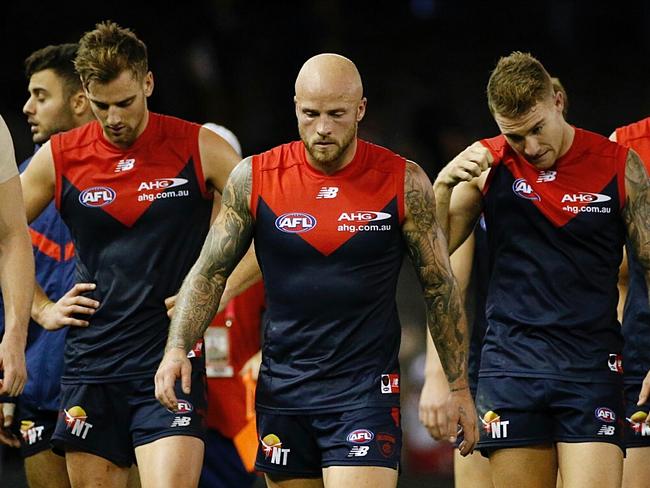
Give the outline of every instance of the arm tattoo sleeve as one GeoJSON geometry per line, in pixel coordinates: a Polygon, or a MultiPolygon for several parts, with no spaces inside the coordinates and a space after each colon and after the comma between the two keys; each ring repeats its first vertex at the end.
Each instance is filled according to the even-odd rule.
{"type": "Polygon", "coordinates": [[[209,232],[199,257],[185,279],[178,295],[173,318],[171,322],[166,349],[178,347],[189,351],[203,334],[215,314],[228,277],[238,262],[250,246],[253,230],[253,220],[248,206],[252,183],[252,171],[251,158],[246,158],[234,169],[224,189],[221,210],[209,232]]]}
{"type": "Polygon", "coordinates": [[[625,172],[626,198],[623,214],[629,240],[633,248],[637,258],[644,270],[650,298],[650,180],[643,162],[633,150],[628,150],[625,172]]]}
{"type": "Polygon", "coordinates": [[[449,261],[446,241],[435,219],[435,202],[431,184],[425,174],[415,163],[407,162],[405,179],[405,203],[407,214],[403,227],[403,234],[406,241],[409,255],[423,288],[426,307],[427,323],[444,369],[450,384],[454,387],[466,380],[468,341],[467,326],[462,308],[458,286],[452,273],[449,261]]]}

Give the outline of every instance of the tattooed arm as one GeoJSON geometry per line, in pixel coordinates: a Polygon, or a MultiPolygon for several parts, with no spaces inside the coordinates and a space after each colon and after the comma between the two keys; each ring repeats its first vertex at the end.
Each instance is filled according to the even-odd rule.
{"type": "Polygon", "coordinates": [[[186,354],[203,334],[215,314],[228,277],[236,265],[248,249],[252,240],[253,230],[253,221],[249,206],[252,178],[251,158],[246,158],[234,169],[224,189],[222,207],[208,234],[199,258],[185,279],[177,298],[174,315],[170,327],[165,353],[155,377],[157,399],[166,407],[173,410],[177,409],[177,401],[174,391],[174,385],[177,378],[181,378],[182,390],[189,394],[191,366],[186,354]]]}
{"type": "Polygon", "coordinates": [[[465,439],[459,448],[464,455],[472,451],[477,438],[475,409],[468,387],[467,372],[468,338],[467,324],[462,307],[458,285],[452,273],[448,256],[446,240],[435,219],[435,202],[431,183],[421,168],[414,163],[407,161],[405,179],[405,218],[402,229],[410,257],[423,288],[426,307],[427,324],[437,350],[448,380],[451,393],[448,408],[447,432],[441,432],[455,441],[457,423],[463,427],[465,439]]]}
{"type": "MultiPolygon", "coordinates": [[[[644,163],[636,153],[630,149],[628,153],[625,170],[625,179],[626,199],[623,214],[629,242],[639,263],[644,270],[646,284],[650,301],[650,180],[644,163]]],[[[650,371],[643,382],[639,398],[639,404],[646,403],[650,395],[650,371]]]]}

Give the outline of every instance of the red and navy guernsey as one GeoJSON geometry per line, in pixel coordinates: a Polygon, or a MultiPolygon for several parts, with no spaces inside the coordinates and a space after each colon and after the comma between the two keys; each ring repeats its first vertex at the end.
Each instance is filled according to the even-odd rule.
{"type": "Polygon", "coordinates": [[[199,125],[150,112],[146,129],[128,150],[117,148],[104,138],[101,126],[96,122],[52,137],[51,144],[55,165],[55,200],[62,217],[70,230],[77,255],[76,281],[96,283],[97,287],[91,295],[100,305],[87,328],[71,327],[67,336],[63,382],[90,383],[152,377],[161,359],[168,332],[169,321],[163,299],[177,292],[184,277],[197,258],[208,230],[212,199],[205,186],[198,145],[199,125]]]}
{"type": "Polygon", "coordinates": [[[490,260],[490,280],[486,308],[488,325],[482,354],[480,376],[508,376],[535,377],[584,382],[620,381],[620,358],[622,339],[616,311],[618,297],[617,280],[625,233],[621,211],[625,198],[624,173],[627,149],[599,135],[576,128],[572,145],[550,170],[540,171],[516,153],[502,136],[481,141],[491,151],[495,160],[483,190],[484,213],[487,225],[490,260]]]}
{"type": "Polygon", "coordinates": [[[315,413],[334,412],[369,406],[399,406],[399,376],[398,353],[400,341],[400,327],[395,300],[397,280],[405,248],[401,230],[404,214],[404,184],[405,160],[384,148],[359,140],[353,161],[329,177],[307,163],[304,145],[299,141],[283,145],[252,158],[253,175],[251,208],[255,221],[255,244],[267,291],[267,309],[262,363],[257,390],[257,409],[279,413],[315,413]]]}
{"type": "MultiPolygon", "coordinates": [[[[648,291],[643,270],[631,247],[627,241],[628,273],[628,291],[625,303],[623,319],[623,334],[625,341],[623,352],[623,363],[625,382],[634,384],[642,382],[646,374],[650,369],[650,336],[647,332],[647,327],[650,322],[650,306],[648,302],[648,291]]],[[[616,130],[617,142],[636,151],[645,163],[646,169],[650,175],[650,117],[616,130]]]]}

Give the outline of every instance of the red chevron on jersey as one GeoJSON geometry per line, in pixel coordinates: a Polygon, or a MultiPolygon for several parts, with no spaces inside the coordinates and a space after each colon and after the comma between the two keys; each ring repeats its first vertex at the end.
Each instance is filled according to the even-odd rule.
{"type": "MultiPolygon", "coordinates": [[[[612,196],[604,193],[604,189],[618,176],[618,189],[620,206],[625,201],[624,172],[627,150],[599,135],[575,127],[575,138],[569,151],[559,159],[551,169],[541,171],[536,168],[510,147],[503,135],[481,141],[490,151],[494,158],[493,168],[500,164],[505,166],[512,175],[514,181],[512,187],[513,193],[519,197],[530,200],[546,218],[558,227],[563,226],[582,213],[610,213],[617,212],[619,208],[612,208],[613,203],[612,196]]],[[[491,178],[489,175],[482,193],[485,194],[489,187],[491,178]]]]}
{"type": "Polygon", "coordinates": [[[252,211],[255,216],[258,198],[262,199],[276,216],[275,226],[278,231],[296,234],[327,257],[360,232],[382,232],[391,230],[390,215],[385,208],[398,196],[399,222],[403,221],[403,192],[405,160],[378,146],[359,140],[355,157],[346,167],[333,175],[326,175],[314,169],[306,160],[304,145],[299,141],[281,146],[253,158],[253,190],[252,211]]]}
{"type": "Polygon", "coordinates": [[[198,145],[198,127],[193,124],[181,124],[174,119],[150,113],[150,120],[145,130],[130,148],[124,150],[115,147],[104,138],[100,124],[94,122],[60,136],[52,137],[52,149],[57,172],[56,202],[59,207],[62,187],[69,184],[79,192],[79,205],[100,209],[128,227],[132,227],[155,200],[187,197],[187,180],[179,175],[188,164],[193,164],[198,174],[202,175],[198,145]],[[159,141],[159,131],[164,129],[170,131],[169,127],[178,131],[159,141]],[[62,167],[63,160],[74,160],[75,164],[62,167]],[[186,136],[187,131],[197,132],[190,137],[186,136]],[[178,148],[180,139],[186,147],[178,148]],[[192,141],[188,148],[186,141],[192,141]]]}

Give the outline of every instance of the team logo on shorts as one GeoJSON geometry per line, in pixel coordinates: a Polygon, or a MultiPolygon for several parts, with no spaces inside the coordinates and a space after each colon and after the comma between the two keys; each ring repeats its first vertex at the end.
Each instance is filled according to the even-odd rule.
{"type": "Polygon", "coordinates": [[[638,436],[650,436],[650,425],[646,422],[648,415],[645,411],[637,411],[628,418],[626,419],[630,425],[631,430],[638,436]]]}
{"type": "Polygon", "coordinates": [[[275,222],[276,229],[286,233],[303,233],[312,230],[317,224],[317,219],[313,216],[306,213],[294,212],[292,213],[286,213],[278,217],[275,222]]]}
{"type": "Polygon", "coordinates": [[[513,182],[512,189],[515,194],[521,198],[533,200],[541,201],[541,198],[538,193],[534,191],[530,184],[527,182],[525,178],[518,178],[513,182]]]}
{"type": "Polygon", "coordinates": [[[381,374],[381,393],[385,394],[400,393],[400,387],[399,374],[392,373],[394,374],[381,374]]]}
{"type": "Polygon", "coordinates": [[[610,409],[606,407],[600,407],[595,410],[595,417],[599,420],[603,422],[610,423],[614,423],[616,420],[616,414],[610,409]]]}
{"type": "Polygon", "coordinates": [[[378,433],[376,437],[376,441],[378,445],[380,453],[385,457],[390,457],[394,454],[396,442],[396,438],[392,435],[387,433],[378,433]]]}
{"type": "Polygon", "coordinates": [[[372,431],[365,429],[358,429],[351,432],[347,435],[346,440],[349,442],[357,444],[365,444],[371,442],[374,438],[374,434],[372,431]]]}
{"type": "Polygon", "coordinates": [[[509,420],[501,420],[501,416],[493,411],[488,410],[481,419],[485,431],[492,439],[507,438],[508,432],[509,420]]]}
{"type": "Polygon", "coordinates": [[[616,373],[623,374],[622,359],[622,355],[618,354],[609,354],[608,362],[608,366],[610,370],[616,373]]]}
{"type": "Polygon", "coordinates": [[[260,439],[266,460],[270,459],[271,464],[286,466],[290,449],[282,447],[282,442],[278,436],[274,434],[268,434],[260,439]]]}
{"type": "Polygon", "coordinates": [[[87,415],[84,409],[80,406],[74,406],[68,409],[64,409],[64,413],[66,426],[72,435],[85,439],[89,431],[94,426],[87,422],[87,415]]]}
{"type": "Polygon", "coordinates": [[[25,443],[29,445],[33,445],[37,442],[42,440],[42,435],[45,427],[41,425],[37,426],[33,421],[29,420],[22,420],[20,426],[20,430],[25,443]]]}

